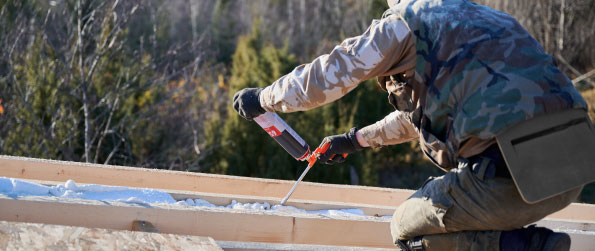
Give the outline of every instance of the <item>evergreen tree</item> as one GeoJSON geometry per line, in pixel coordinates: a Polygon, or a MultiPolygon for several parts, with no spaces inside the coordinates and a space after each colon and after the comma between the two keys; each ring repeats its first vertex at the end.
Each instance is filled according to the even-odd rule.
{"type": "Polygon", "coordinates": [[[53,159],[80,160],[76,156],[76,149],[80,149],[80,143],[77,139],[79,135],[77,129],[79,125],[80,116],[74,107],[80,107],[80,102],[67,95],[69,87],[59,75],[61,67],[55,60],[55,53],[40,36],[37,36],[26,54],[22,56],[15,66],[14,72],[16,81],[12,98],[12,106],[8,113],[12,118],[11,124],[15,125],[7,133],[5,140],[6,144],[3,150],[5,154],[53,159]]]}
{"type": "MultiPolygon", "coordinates": [[[[276,177],[287,178],[291,176],[285,167],[292,164],[292,157],[288,154],[267,135],[256,123],[247,121],[237,115],[230,104],[227,111],[228,117],[223,124],[220,142],[225,142],[217,152],[215,164],[211,169],[219,172],[244,176],[267,177],[276,177]]],[[[232,75],[230,82],[229,100],[231,101],[232,95],[239,90],[249,87],[264,87],[291,70],[297,65],[295,57],[287,52],[287,48],[279,49],[266,44],[262,40],[258,25],[254,25],[254,29],[250,35],[239,38],[237,49],[233,56],[232,75]]]]}

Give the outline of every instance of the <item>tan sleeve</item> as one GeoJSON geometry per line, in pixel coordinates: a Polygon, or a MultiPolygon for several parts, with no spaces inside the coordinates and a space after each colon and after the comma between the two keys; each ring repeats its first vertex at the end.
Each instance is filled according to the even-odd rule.
{"type": "Polygon", "coordinates": [[[290,73],[282,77],[263,90],[260,95],[261,106],[268,111],[292,112],[312,109],[334,101],[351,91],[361,82],[380,75],[388,75],[406,71],[415,68],[415,54],[413,38],[405,23],[398,17],[393,15],[380,20],[375,20],[363,35],[347,39],[337,46],[328,54],[322,55],[309,64],[300,65],[290,73]]]}
{"type": "Polygon", "coordinates": [[[406,113],[396,110],[388,115],[383,119],[373,124],[360,129],[359,132],[369,145],[374,148],[377,148],[382,146],[398,144],[410,141],[418,138],[419,136],[413,125],[409,120],[406,113]]]}

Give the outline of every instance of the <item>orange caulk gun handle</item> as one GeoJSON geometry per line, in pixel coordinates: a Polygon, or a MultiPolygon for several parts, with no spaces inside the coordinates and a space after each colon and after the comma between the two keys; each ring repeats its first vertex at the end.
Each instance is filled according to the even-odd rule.
{"type": "MultiPolygon", "coordinates": [[[[316,148],[314,152],[312,153],[308,159],[309,164],[308,165],[309,167],[313,166],[316,161],[317,161],[317,157],[326,152],[330,146],[331,141],[327,141],[320,147],[316,148]]],[[[341,155],[344,157],[342,158],[346,158],[349,155],[346,153],[341,155]]],[[[336,155],[334,155],[330,157],[332,158],[336,155]]]]}

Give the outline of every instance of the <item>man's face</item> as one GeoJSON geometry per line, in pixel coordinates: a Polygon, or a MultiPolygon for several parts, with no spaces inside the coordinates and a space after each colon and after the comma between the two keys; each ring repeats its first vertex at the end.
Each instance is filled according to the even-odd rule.
{"type": "Polygon", "coordinates": [[[398,0],[387,0],[387,1],[389,8],[393,6],[394,4],[398,2],[398,0]]]}

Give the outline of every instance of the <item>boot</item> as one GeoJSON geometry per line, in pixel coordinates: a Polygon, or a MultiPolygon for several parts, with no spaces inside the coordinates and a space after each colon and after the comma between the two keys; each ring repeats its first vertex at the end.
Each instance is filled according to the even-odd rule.
{"type": "Polygon", "coordinates": [[[419,236],[409,240],[398,240],[396,244],[398,244],[397,245],[401,251],[423,251],[424,249],[423,243],[422,240],[423,236],[419,236]]]}
{"type": "Polygon", "coordinates": [[[500,239],[500,250],[503,251],[569,251],[571,242],[569,235],[565,233],[553,232],[552,230],[542,227],[537,227],[534,225],[528,226],[530,227],[508,231],[502,231],[500,239]]]}

